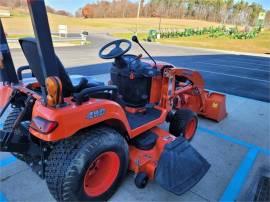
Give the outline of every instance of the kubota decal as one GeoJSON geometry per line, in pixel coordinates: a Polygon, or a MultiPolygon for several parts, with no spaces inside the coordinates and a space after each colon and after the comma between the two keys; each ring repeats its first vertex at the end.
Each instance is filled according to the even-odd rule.
{"type": "Polygon", "coordinates": [[[100,108],[102,109],[98,109],[94,111],[92,111],[87,115],[87,119],[91,119],[99,117],[104,115],[106,111],[104,108],[100,108]]]}

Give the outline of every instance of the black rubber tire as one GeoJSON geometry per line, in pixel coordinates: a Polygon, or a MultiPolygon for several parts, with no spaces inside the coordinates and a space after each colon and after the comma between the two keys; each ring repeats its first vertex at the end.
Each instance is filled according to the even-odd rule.
{"type": "Polygon", "coordinates": [[[196,126],[195,133],[197,128],[198,122],[198,118],[196,114],[192,111],[188,109],[179,109],[181,110],[177,110],[173,116],[169,126],[169,132],[175,136],[177,136],[175,137],[181,136],[188,140],[189,141],[191,141],[194,136],[194,135],[189,139],[186,138],[184,133],[187,125],[193,118],[196,120],[196,126]]]}
{"type": "Polygon", "coordinates": [[[129,156],[128,155],[128,145],[125,139],[116,131],[107,127],[100,126],[92,129],[80,132],[71,137],[60,142],[54,147],[49,156],[45,172],[45,176],[50,192],[57,201],[107,201],[116,191],[126,174],[128,167],[129,156]],[[84,176],[90,163],[96,159],[96,157],[107,151],[112,151],[116,153],[120,160],[120,168],[116,179],[108,190],[102,194],[96,197],[91,197],[86,194],[83,187],[83,182],[84,176]]]}
{"type": "Polygon", "coordinates": [[[141,189],[145,188],[147,184],[149,179],[147,175],[145,175],[147,174],[143,172],[140,172],[136,175],[135,180],[135,184],[137,188],[141,189]]]}
{"type": "MultiPolygon", "coordinates": [[[[4,122],[3,129],[4,131],[11,132],[12,130],[12,128],[15,122],[21,111],[19,108],[13,108],[11,112],[9,114],[4,122]]],[[[30,157],[29,157],[25,155],[13,152],[12,153],[10,153],[18,159],[22,161],[28,161],[30,157]]],[[[20,135],[21,134],[17,134],[15,130],[15,135],[20,135]]]]}
{"type": "Polygon", "coordinates": [[[17,118],[21,111],[19,108],[14,108],[9,114],[4,122],[3,129],[4,130],[9,132],[11,131],[14,124],[17,118]]]}

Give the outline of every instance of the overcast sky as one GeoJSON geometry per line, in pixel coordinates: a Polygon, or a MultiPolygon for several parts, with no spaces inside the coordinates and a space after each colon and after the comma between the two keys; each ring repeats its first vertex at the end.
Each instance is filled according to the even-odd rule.
{"type": "MultiPolygon", "coordinates": [[[[45,0],[46,4],[53,7],[54,8],[59,10],[62,9],[66,10],[72,13],[76,13],[74,12],[79,8],[84,6],[85,4],[93,2],[97,2],[94,0],[75,0],[77,1],[71,0],[45,0]]],[[[270,10],[270,0],[246,0],[249,2],[256,2],[261,4],[262,6],[263,4],[264,9],[270,10]]],[[[137,0],[131,0],[135,2],[137,0]]]]}

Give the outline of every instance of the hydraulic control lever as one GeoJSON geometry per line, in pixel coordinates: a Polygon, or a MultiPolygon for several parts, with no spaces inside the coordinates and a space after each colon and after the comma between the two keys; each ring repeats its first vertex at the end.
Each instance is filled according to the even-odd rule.
{"type": "Polygon", "coordinates": [[[140,43],[137,37],[138,36],[133,35],[135,36],[132,36],[132,41],[138,44],[142,49],[149,57],[154,63],[156,68],[156,62],[153,58],[146,50],[140,43]]]}
{"type": "Polygon", "coordinates": [[[142,54],[140,54],[137,56],[128,63],[128,67],[130,67],[131,64],[137,60],[141,59],[142,58],[142,54]]]}

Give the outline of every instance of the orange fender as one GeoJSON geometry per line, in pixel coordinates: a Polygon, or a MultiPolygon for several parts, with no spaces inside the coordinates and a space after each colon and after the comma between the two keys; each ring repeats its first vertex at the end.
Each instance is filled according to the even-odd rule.
{"type": "Polygon", "coordinates": [[[8,101],[13,91],[13,90],[10,86],[4,85],[0,85],[0,111],[2,110],[8,101]]]}
{"type": "Polygon", "coordinates": [[[107,100],[90,98],[90,100],[86,102],[81,105],[77,105],[68,98],[64,101],[69,105],[62,108],[54,108],[43,105],[40,100],[36,101],[33,108],[32,117],[41,117],[49,121],[54,121],[58,123],[58,127],[49,134],[43,134],[31,128],[30,129],[30,133],[35,136],[45,141],[57,141],[69,137],[73,135],[80,130],[108,120],[116,120],[120,122],[129,132],[130,128],[124,111],[120,105],[115,102],[107,100]]]}

